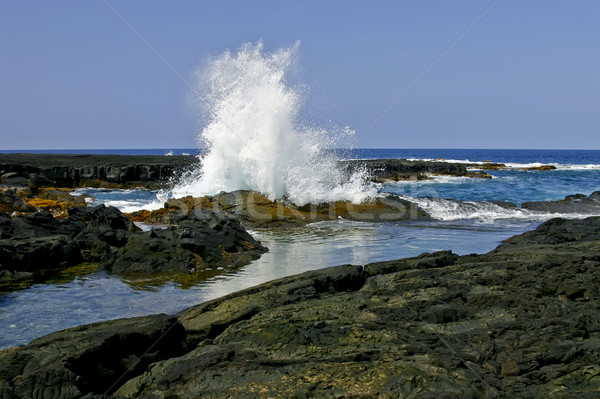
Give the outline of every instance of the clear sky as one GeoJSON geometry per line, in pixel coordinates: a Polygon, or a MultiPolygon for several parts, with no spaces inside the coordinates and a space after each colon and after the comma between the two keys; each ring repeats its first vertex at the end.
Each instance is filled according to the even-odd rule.
{"type": "MultiPolygon", "coordinates": [[[[206,58],[262,39],[267,51],[301,42],[299,50],[303,81],[311,88],[306,104],[316,123],[328,121],[357,130],[360,148],[529,148],[600,149],[600,1],[513,0],[417,1],[189,1],[105,0],[185,81],[206,58]],[[492,6],[490,11],[468,30],[492,6]]],[[[188,87],[100,0],[23,1],[0,2],[0,149],[159,148],[193,148],[198,121],[188,102],[188,87]]]]}

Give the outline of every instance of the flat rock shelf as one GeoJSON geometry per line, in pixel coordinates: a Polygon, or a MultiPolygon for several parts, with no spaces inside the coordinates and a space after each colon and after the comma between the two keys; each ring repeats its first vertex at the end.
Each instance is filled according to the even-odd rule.
{"type": "Polygon", "coordinates": [[[363,265],[343,265],[283,278],[186,309],[174,316],[160,315],[102,322],[56,332],[25,345],[0,352],[0,398],[66,398],[135,397],[180,398],[394,397],[503,398],[526,397],[547,398],[594,397],[600,389],[600,231],[600,217],[578,220],[553,219],[540,225],[537,229],[509,239],[488,254],[459,256],[447,250],[411,258],[363,265]]]}

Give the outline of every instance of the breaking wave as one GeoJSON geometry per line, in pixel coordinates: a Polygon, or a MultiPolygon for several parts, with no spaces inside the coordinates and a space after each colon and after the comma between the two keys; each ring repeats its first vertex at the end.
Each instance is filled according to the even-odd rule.
{"type": "Polygon", "coordinates": [[[185,176],[172,192],[175,197],[188,195],[199,196],[239,190],[254,190],[262,193],[272,200],[285,199],[299,205],[345,200],[361,202],[378,195],[376,188],[366,183],[366,171],[360,171],[349,176],[339,169],[330,150],[341,141],[347,142],[355,134],[350,128],[322,129],[311,127],[304,123],[300,116],[303,88],[290,82],[289,76],[296,68],[298,45],[266,53],[262,42],[245,44],[236,52],[228,51],[213,59],[195,75],[197,92],[203,95],[197,101],[208,121],[197,137],[198,144],[208,150],[201,160],[201,166],[185,176]]]}

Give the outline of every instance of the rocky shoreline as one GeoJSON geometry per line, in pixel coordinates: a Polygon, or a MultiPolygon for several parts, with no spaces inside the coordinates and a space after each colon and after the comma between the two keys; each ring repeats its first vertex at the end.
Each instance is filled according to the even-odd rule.
{"type": "Polygon", "coordinates": [[[64,154],[42,154],[16,153],[14,154],[0,154],[0,178],[4,184],[26,184],[33,188],[50,186],[55,187],[102,187],[115,188],[136,187],[157,188],[169,183],[173,177],[192,167],[198,163],[198,159],[194,156],[114,155],[64,154]]]}
{"type": "Polygon", "coordinates": [[[230,269],[242,266],[268,250],[257,241],[234,219],[212,212],[196,212],[178,219],[176,224],[164,228],[142,231],[117,208],[99,205],[94,207],[73,207],[68,209],[68,217],[59,219],[48,212],[36,212],[12,217],[6,213],[0,211],[0,292],[23,288],[39,279],[40,275],[47,275],[70,266],[86,262],[96,262],[99,267],[114,273],[123,274],[190,273],[197,274],[207,270],[221,269],[223,274],[230,269]]]}
{"type": "Polygon", "coordinates": [[[594,217],[582,220],[553,219],[524,234],[509,239],[488,254],[459,256],[447,251],[361,266],[345,265],[292,276],[254,287],[185,310],[173,316],[159,315],[97,323],[57,332],[22,346],[0,352],[0,398],[19,398],[182,397],[238,398],[279,397],[507,397],[594,397],[600,389],[600,256],[600,218],[594,217]]]}
{"type": "MultiPolygon", "coordinates": [[[[10,184],[26,184],[35,190],[38,187],[105,187],[114,188],[137,187],[156,188],[172,183],[173,178],[180,176],[183,172],[199,165],[200,160],[194,156],[176,155],[172,156],[152,155],[97,155],[75,154],[0,154],[0,183],[10,184]]],[[[436,161],[416,161],[393,159],[381,159],[379,160],[349,160],[340,162],[341,167],[349,173],[360,168],[366,168],[375,181],[419,180],[428,178],[432,175],[466,176],[473,177],[491,177],[482,172],[470,172],[466,165],[436,161]]]]}
{"type": "MultiPolygon", "coordinates": [[[[247,263],[267,250],[252,238],[243,228],[291,228],[319,221],[343,219],[370,222],[392,222],[431,219],[431,215],[414,202],[389,194],[362,204],[354,204],[347,201],[297,206],[284,200],[271,201],[262,194],[250,191],[238,191],[199,198],[188,197],[168,200],[163,208],[153,211],[140,211],[124,216],[115,209],[87,209],[86,198],[70,194],[73,187],[86,186],[123,188],[128,187],[156,187],[173,184],[175,175],[199,163],[198,157],[187,156],[60,155],[53,154],[0,154],[0,292],[24,288],[34,282],[39,282],[65,268],[83,262],[95,262],[101,268],[117,273],[184,273],[210,271],[206,276],[213,276],[215,269],[225,270],[247,263]],[[150,232],[140,232],[130,221],[163,226],[150,232]]],[[[420,180],[436,175],[487,177],[467,170],[467,165],[433,161],[412,161],[393,159],[339,161],[349,174],[361,168],[368,170],[373,181],[403,180],[420,180]]],[[[596,192],[587,197],[581,194],[570,196],[560,201],[529,202],[522,205],[522,209],[537,212],[600,214],[600,193],[596,192]]],[[[519,208],[516,204],[493,202],[494,207],[519,208]]],[[[502,168],[502,164],[488,164],[490,169],[502,168]]],[[[462,207],[461,201],[445,200],[462,207]]]]}

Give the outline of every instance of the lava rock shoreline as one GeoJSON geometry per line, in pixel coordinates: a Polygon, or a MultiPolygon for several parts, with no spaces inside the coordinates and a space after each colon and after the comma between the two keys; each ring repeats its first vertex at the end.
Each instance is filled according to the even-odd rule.
{"type": "Polygon", "coordinates": [[[178,220],[176,224],[144,232],[116,208],[99,205],[94,207],[73,207],[68,209],[68,217],[60,219],[45,211],[13,216],[0,211],[0,292],[24,288],[44,276],[84,262],[95,262],[100,267],[117,274],[151,274],[170,273],[197,274],[204,270],[222,269],[224,273],[230,269],[242,266],[259,257],[268,250],[257,241],[234,219],[212,212],[196,212],[178,220]]]}
{"type": "Polygon", "coordinates": [[[411,258],[363,265],[342,265],[276,280],[192,307],[173,316],[159,315],[103,322],[64,330],[38,339],[26,345],[0,351],[0,398],[202,397],[213,398],[359,397],[478,398],[549,397],[566,398],[597,397],[600,385],[600,217],[579,220],[552,219],[532,231],[510,238],[488,254],[459,256],[446,251],[411,258]]]}
{"type": "MultiPolygon", "coordinates": [[[[188,155],[175,155],[171,156],[157,155],[36,154],[24,153],[12,153],[10,154],[0,154],[0,179],[6,184],[27,184],[33,188],[40,187],[134,187],[138,186],[156,188],[170,183],[186,171],[199,166],[200,162],[199,157],[188,155]]],[[[370,173],[372,178],[377,181],[394,180],[421,180],[432,174],[457,176],[490,177],[484,173],[470,172],[464,164],[450,163],[438,161],[417,161],[393,159],[382,159],[378,160],[354,160],[340,161],[341,167],[350,173],[365,167],[370,173]]]]}

